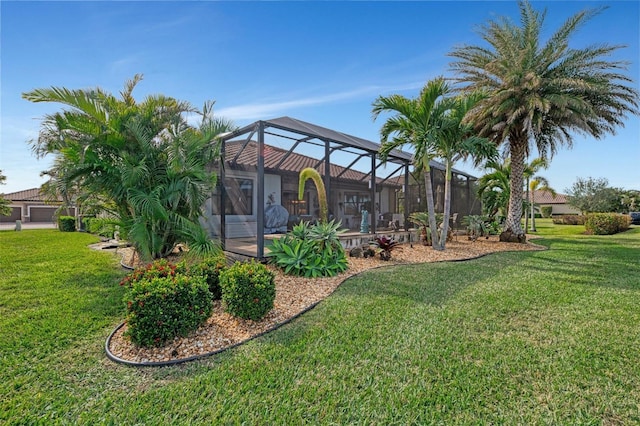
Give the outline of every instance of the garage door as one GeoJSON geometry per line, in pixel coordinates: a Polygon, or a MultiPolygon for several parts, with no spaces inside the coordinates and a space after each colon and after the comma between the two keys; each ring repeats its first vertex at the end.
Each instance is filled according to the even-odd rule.
{"type": "Polygon", "coordinates": [[[9,222],[14,222],[21,219],[21,208],[19,207],[12,207],[12,211],[10,216],[0,216],[0,222],[6,223],[9,222]]]}
{"type": "Polygon", "coordinates": [[[30,212],[31,217],[30,218],[30,222],[53,222],[53,216],[57,208],[55,207],[31,207],[30,212]]]}

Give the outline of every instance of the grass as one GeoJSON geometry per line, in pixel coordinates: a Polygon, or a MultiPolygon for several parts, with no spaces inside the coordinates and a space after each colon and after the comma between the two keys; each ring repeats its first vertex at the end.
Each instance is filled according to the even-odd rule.
{"type": "Polygon", "coordinates": [[[502,253],[467,262],[392,267],[368,272],[348,280],[334,294],[309,313],[277,331],[219,356],[177,367],[136,369],[107,362],[102,349],[106,336],[123,316],[122,289],[116,284],[122,273],[111,255],[85,250],[92,236],[45,231],[0,232],[0,421],[12,424],[56,423],[159,424],[613,424],[640,423],[640,335],[637,328],[640,321],[640,226],[615,236],[584,236],[577,227],[552,225],[550,221],[535,221],[547,251],[502,253]]]}

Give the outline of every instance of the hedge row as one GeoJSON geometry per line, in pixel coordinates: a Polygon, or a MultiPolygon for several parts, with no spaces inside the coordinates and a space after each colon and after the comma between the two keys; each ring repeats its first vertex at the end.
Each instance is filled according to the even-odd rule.
{"type": "Polygon", "coordinates": [[[126,323],[127,327],[126,334],[134,344],[145,347],[159,346],[178,336],[185,336],[195,330],[209,318],[213,309],[213,300],[222,299],[225,310],[235,316],[246,319],[261,320],[273,307],[275,296],[275,286],[274,275],[266,266],[256,262],[242,263],[236,262],[232,267],[227,267],[223,256],[206,259],[200,263],[186,265],[185,261],[175,265],[165,260],[159,260],[145,267],[138,268],[122,280],[120,284],[128,287],[124,300],[127,307],[126,323]]]}
{"type": "Polygon", "coordinates": [[[624,231],[628,229],[630,224],[630,217],[627,215],[612,213],[594,213],[586,215],[585,226],[586,231],[588,234],[601,235],[609,235],[624,231]]]}

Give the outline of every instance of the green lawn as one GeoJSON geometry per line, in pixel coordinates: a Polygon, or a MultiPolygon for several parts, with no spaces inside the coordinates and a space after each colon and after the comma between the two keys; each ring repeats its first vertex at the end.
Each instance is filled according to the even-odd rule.
{"type": "Polygon", "coordinates": [[[540,219],[536,223],[548,251],[502,253],[467,262],[398,266],[370,271],[345,282],[337,292],[313,310],[280,330],[210,359],[168,368],[130,368],[107,361],[102,350],[107,334],[123,319],[122,290],[116,283],[123,274],[111,254],[88,251],[85,246],[95,240],[89,235],[48,230],[0,231],[0,423],[19,424],[307,424],[612,424],[640,424],[640,240],[640,226],[617,236],[584,236],[579,227],[559,226],[540,219]]]}

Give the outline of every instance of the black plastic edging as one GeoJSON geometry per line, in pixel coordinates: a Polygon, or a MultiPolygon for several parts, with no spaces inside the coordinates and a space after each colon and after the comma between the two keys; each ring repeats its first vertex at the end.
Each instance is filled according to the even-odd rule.
{"type": "MultiPolygon", "coordinates": [[[[206,358],[232,349],[275,330],[287,324],[308,312],[326,299],[326,297],[316,302],[289,318],[260,333],[226,347],[214,351],[185,358],[165,361],[151,362],[139,362],[126,360],[116,356],[109,349],[110,343],[115,333],[125,325],[125,321],[117,326],[109,335],[105,343],[105,351],[108,358],[115,362],[130,366],[141,367],[156,367],[171,366],[206,358]]],[[[358,276],[369,271],[382,268],[409,265],[413,264],[409,262],[402,262],[389,265],[381,265],[358,272],[343,279],[327,297],[334,293],[347,279],[358,276]]],[[[434,261],[428,263],[460,262],[471,260],[476,260],[498,252],[486,253],[470,258],[434,261]]],[[[532,244],[540,248],[537,250],[547,250],[548,247],[532,244]]],[[[128,266],[121,263],[122,266],[128,269],[135,269],[128,266]]],[[[518,250],[512,250],[511,252],[518,250]]]]}

